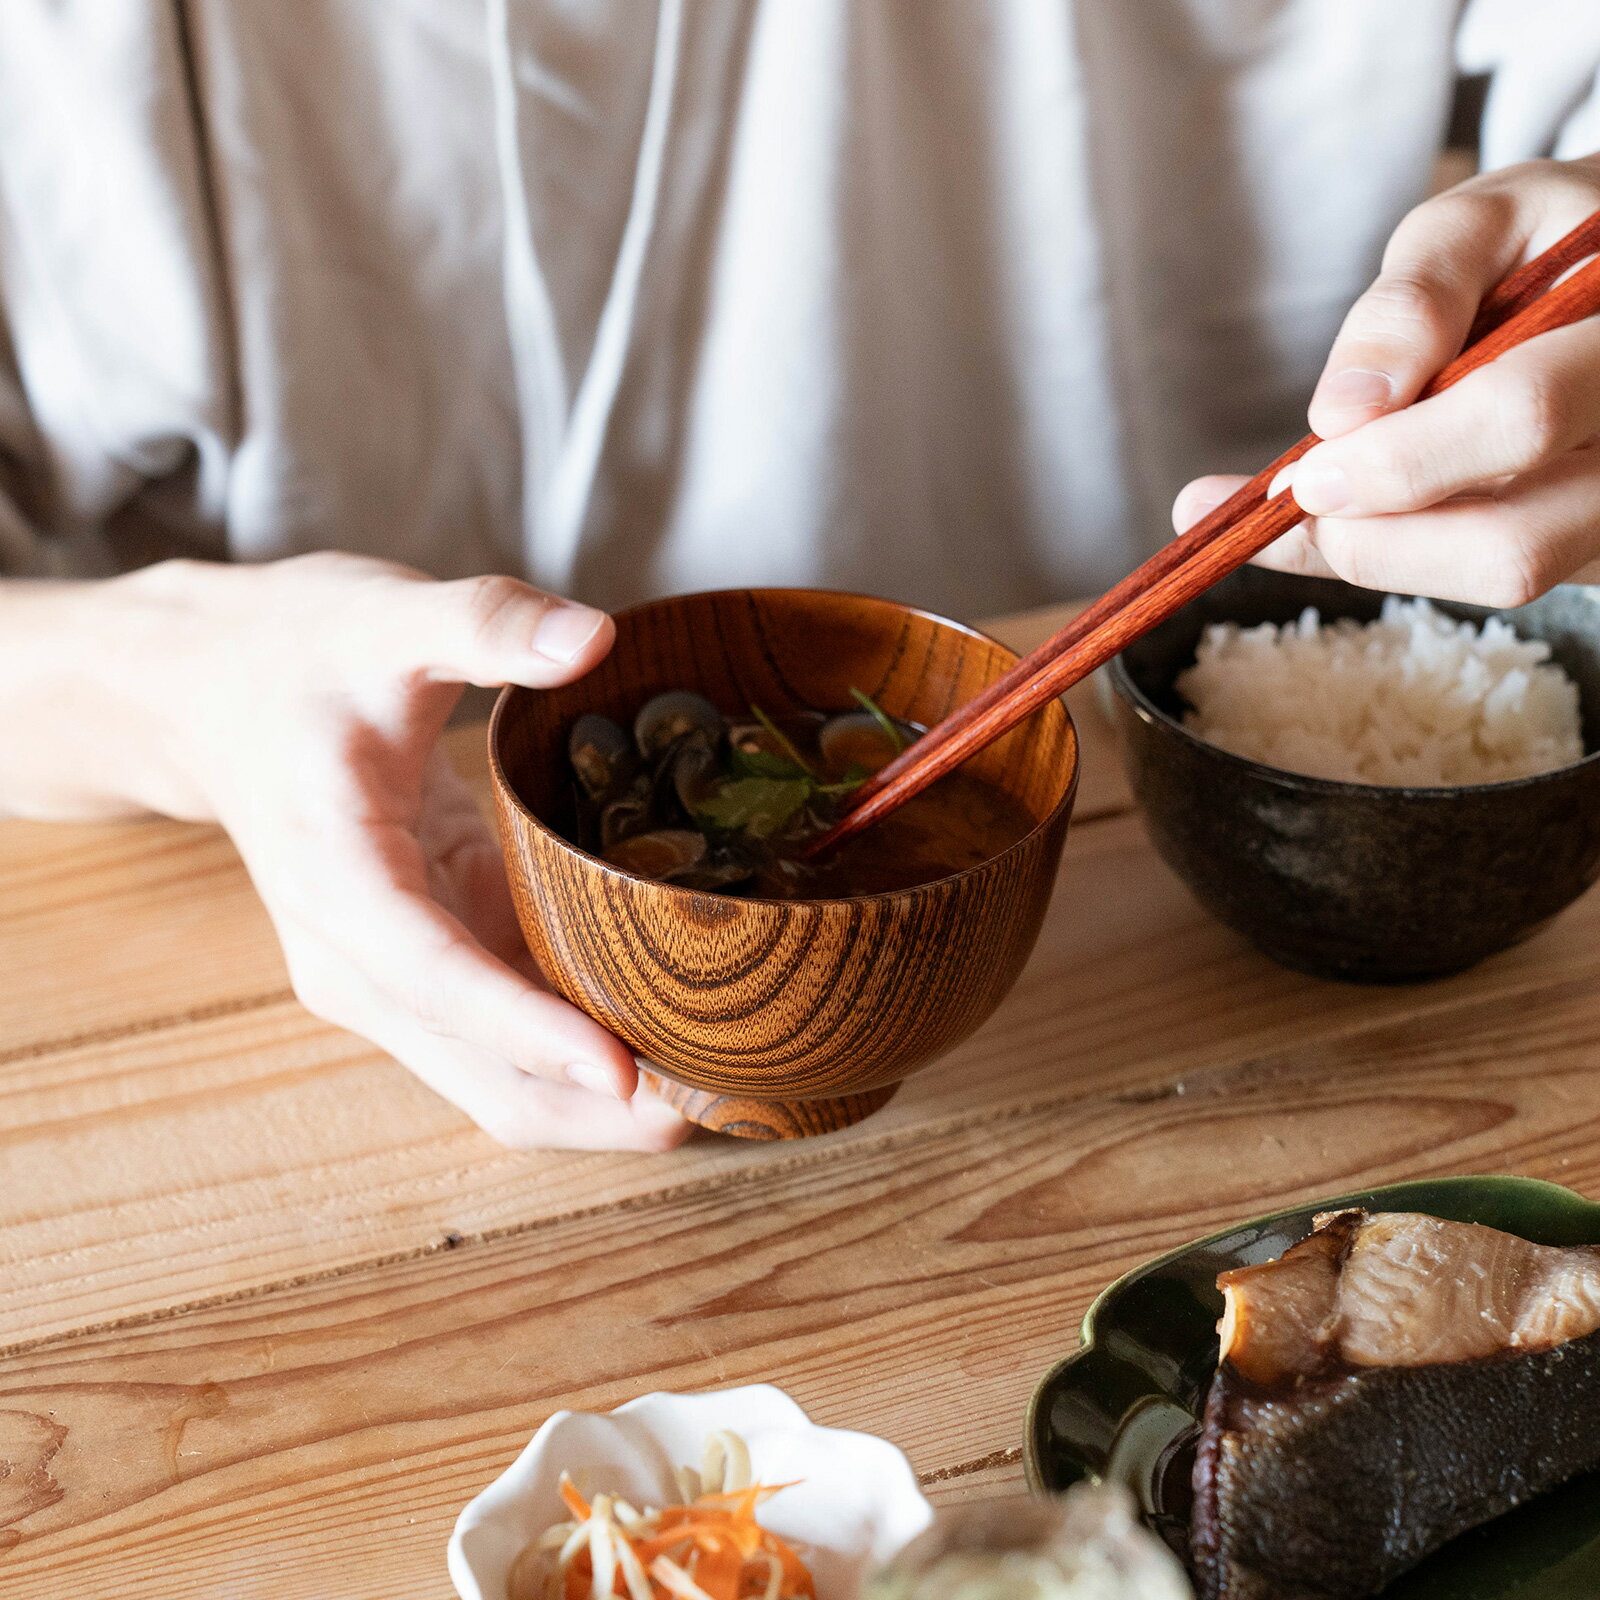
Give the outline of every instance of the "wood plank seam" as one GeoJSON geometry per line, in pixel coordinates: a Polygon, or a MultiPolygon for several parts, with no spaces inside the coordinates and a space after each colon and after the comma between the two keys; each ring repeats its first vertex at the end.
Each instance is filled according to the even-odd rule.
{"type": "MultiPolygon", "coordinates": [[[[474,1231],[471,1236],[452,1231],[405,1252],[380,1252],[324,1271],[277,1279],[233,1292],[199,1297],[117,1319],[105,1319],[15,1342],[4,1349],[10,1355],[102,1331],[124,1329],[356,1273],[391,1262],[423,1259],[445,1249],[529,1233],[561,1222],[594,1216],[627,1214],[683,1196],[716,1191],[731,1192],[739,1183],[769,1182],[789,1170],[817,1165],[840,1153],[831,1147],[733,1172],[726,1172],[596,1205],[568,1209],[519,1225],[474,1231]]],[[[877,1136],[859,1137],[851,1143],[865,1153],[916,1147],[943,1134],[956,1121],[990,1127],[1060,1107],[1103,1104],[1134,1105],[1187,1096],[1199,1099],[1241,1097],[1256,1093],[1282,1073],[1283,1055],[1270,1052],[1236,1061],[1188,1067],[1184,1078],[1101,1093],[1037,1096],[1005,1105],[974,1117],[949,1115],[915,1129],[894,1129],[877,1136]]],[[[1545,998],[1593,993],[1594,980],[1558,978],[1532,992],[1545,998]]],[[[1387,1017],[1366,1022],[1352,1016],[1350,1028],[1338,1030],[1340,1035],[1371,1035],[1376,1042],[1396,1023],[1387,1017]]],[[[1321,1040],[1322,1051],[1339,1044],[1337,1037],[1321,1040]]],[[[1497,1002],[1488,998],[1479,1003],[1492,1012],[1497,1002]]]]}
{"type": "MultiPolygon", "coordinates": [[[[452,1230],[438,1239],[412,1249],[366,1257],[317,1272],[294,1275],[119,1318],[108,1319],[40,1337],[0,1345],[0,1361],[101,1334],[127,1331],[351,1277],[362,1273],[507,1239],[530,1237],[542,1231],[600,1216],[621,1216],[720,1191],[733,1191],[809,1169],[830,1166],[841,1152],[836,1145],[801,1147],[792,1158],[763,1161],[759,1166],[715,1174],[683,1184],[667,1186],[588,1207],[576,1207],[529,1221],[465,1233],[452,1230]]],[[[1109,1098],[1095,1095],[1053,1096],[983,1112],[947,1116],[935,1122],[851,1141],[851,1152],[874,1157],[925,1144],[963,1128],[988,1128],[1054,1109],[1109,1098]]]]}
{"type": "MultiPolygon", "coordinates": [[[[590,1207],[576,1207],[526,1222],[464,1233],[453,1231],[417,1248],[366,1257],[318,1272],[294,1275],[119,1318],[107,1319],[37,1338],[0,1345],[0,1361],[102,1334],[128,1331],[342,1279],[440,1254],[521,1237],[599,1216],[621,1216],[712,1193],[768,1183],[800,1171],[832,1165],[841,1151],[831,1145],[800,1147],[791,1158],[765,1161],[756,1167],[715,1174],[684,1184],[667,1186],[590,1207]]],[[[851,1153],[873,1158],[932,1143],[960,1129],[992,1128],[1067,1107],[1121,1102],[1121,1095],[1067,1094],[1042,1097],[989,1110],[947,1116],[930,1123],[873,1136],[856,1135],[851,1141],[851,1153]]],[[[1184,1092],[1181,1087],[1150,1096],[1153,1100],[1184,1092]]]]}
{"type": "MultiPolygon", "coordinates": [[[[1044,1126],[1029,1140],[955,1141],[945,1157],[914,1172],[857,1172],[843,1162],[831,1195],[803,1177],[765,1208],[673,1219],[625,1244],[594,1221],[557,1251],[512,1249],[504,1263],[425,1285],[363,1286],[362,1293],[174,1340],[145,1336],[153,1351],[106,1351],[107,1371],[73,1346],[15,1378],[43,1412],[68,1392],[105,1420],[85,1427],[73,1481],[63,1480],[85,1511],[20,1548],[6,1572],[19,1593],[54,1598],[73,1582],[155,1595],[280,1592],[253,1574],[261,1540],[288,1541],[273,1522],[275,1494],[309,1484],[289,1537],[329,1537],[350,1526],[363,1573],[373,1559],[372,1526],[418,1527],[404,1563],[408,1581],[387,1586],[309,1577],[291,1591],[308,1599],[425,1592],[416,1575],[433,1572],[454,1509],[512,1456],[549,1407],[573,1400],[597,1410],[627,1398],[634,1365],[622,1355],[578,1387],[538,1366],[541,1342],[588,1359],[562,1321],[591,1301],[599,1328],[613,1327],[626,1306],[645,1369],[694,1389],[755,1375],[778,1377],[818,1413],[895,1437],[924,1462],[973,1463],[1005,1439],[996,1424],[1020,1414],[1031,1371],[1059,1355],[1058,1345],[1102,1282],[1135,1261],[1245,1213],[1192,1214],[1187,1189],[1168,1196],[1165,1153],[1206,1126],[1170,1104],[1162,1116],[1130,1118],[1154,1192],[1080,1169],[1086,1154],[1108,1146],[1103,1132],[1044,1126]],[[274,1404],[192,1421],[183,1441],[181,1483],[154,1476],[155,1510],[100,1511],[95,1462],[113,1462],[113,1493],[141,1459],[164,1461],[164,1428],[202,1382],[247,1384],[302,1372],[337,1395],[355,1374],[364,1405],[373,1362],[414,1361],[424,1380],[443,1341],[482,1327],[491,1341],[449,1369],[471,1392],[443,1408],[399,1367],[388,1386],[401,1408],[354,1415],[287,1440],[268,1435],[248,1458],[233,1449],[237,1430],[276,1423],[274,1404]],[[925,1427],[926,1358],[906,1353],[905,1321],[917,1329],[938,1328],[942,1384],[980,1385],[972,1411],[984,1428],[955,1436],[925,1427]],[[639,1287],[677,1281],[659,1257],[678,1238],[696,1242],[691,1274],[667,1299],[639,1287]],[[838,1261],[812,1266],[810,1215],[840,1218],[826,1242],[838,1261]],[[123,1407],[141,1394],[159,1401],[142,1451],[123,1407]],[[240,1539],[224,1551],[195,1539],[233,1517],[240,1539]],[[433,1422],[444,1413],[447,1437],[364,1432],[433,1422]],[[948,1185],[949,1210],[926,1209],[918,1197],[925,1180],[948,1185]],[[497,1448],[466,1455],[459,1442],[486,1437],[475,1417],[493,1418],[497,1448]],[[330,1484],[354,1483],[374,1499],[328,1506],[330,1484]],[[594,1284],[564,1282],[575,1260],[598,1268],[594,1284]],[[1011,1349],[994,1335],[1000,1326],[1029,1330],[1011,1349]],[[862,1226],[868,1205],[899,1227],[862,1226]],[[436,1306],[456,1307],[445,1324],[427,1323],[436,1306]],[[529,1314],[554,1318],[533,1341],[529,1314]],[[722,1262],[749,1263],[729,1286],[722,1262]],[[282,1366],[271,1350],[279,1333],[288,1335],[282,1366]],[[878,1397],[900,1375],[902,1398],[878,1397]],[[508,1355],[527,1364],[503,1380],[508,1355]]],[[[1308,1098],[1387,1108],[1398,1076],[1418,1095],[1440,1097],[1465,1089],[1496,1099],[1530,1074],[1505,1046],[1524,1037],[1521,1019],[1500,1017],[1498,1031],[1474,1045],[1475,1075],[1422,1026],[1410,1025],[1349,1085],[1317,1058],[1280,1057],[1273,1119],[1308,1098]]],[[[1557,1064],[1580,1097],[1561,1115],[1547,1077],[1529,1099],[1543,1108],[1539,1171],[1554,1174],[1548,1139],[1595,1109],[1592,1009],[1584,1008],[1557,1064]]],[[[1316,1193],[1350,1186],[1338,1151],[1314,1173],[1286,1157],[1249,1181],[1256,1210],[1283,1196],[1280,1184],[1317,1183],[1316,1193]]],[[[1419,1164],[1413,1149],[1379,1141],[1349,1153],[1375,1173],[1419,1164]]],[[[1336,1122],[1368,1130],[1384,1116],[1327,1115],[1295,1143],[1315,1152],[1336,1122]]],[[[1486,1119],[1434,1120],[1431,1139],[1485,1138],[1486,1119]]],[[[931,1485],[942,1493],[1007,1488],[976,1471],[931,1485]]],[[[1237,1122],[1201,1141],[1209,1152],[1238,1150],[1237,1122]]],[[[1527,1149],[1489,1130],[1518,1167],[1527,1149]]],[[[1190,1187],[1210,1183],[1211,1161],[1202,1161],[1190,1187]]]]}
{"type": "Polygon", "coordinates": [[[922,1472],[917,1474],[919,1485],[925,1487],[997,1468],[1021,1464],[1023,1453],[1021,1447],[1009,1447],[955,1464],[922,1472]]]}
{"type": "MultiPolygon", "coordinates": [[[[350,1277],[467,1248],[520,1238],[601,1216],[619,1217],[719,1192],[730,1194],[835,1163],[845,1146],[829,1143],[801,1146],[783,1157],[586,1207],[576,1207],[525,1222],[463,1233],[454,1230],[414,1249],[377,1254],[320,1271],[286,1277],[42,1336],[0,1345],[0,1361],[102,1334],[129,1331],[350,1277]]],[[[875,1135],[859,1131],[848,1140],[850,1156],[870,1159],[930,1145],[960,1130],[988,1130],[1067,1109],[1151,1104],[1173,1098],[1212,1101],[1251,1098],[1268,1090],[1283,1073],[1289,1057],[1269,1054],[1189,1069],[1183,1078],[1128,1090],[1042,1095],[986,1110],[969,1109],[921,1124],[875,1135]]],[[[1391,1018],[1360,1022],[1321,1043],[1324,1050],[1365,1033],[1378,1037],[1398,1026],[1391,1018]]],[[[1595,986],[1592,980],[1560,979],[1525,996],[1590,993],[1595,986]]],[[[1480,1006],[1493,1012],[1498,1002],[1487,998],[1480,1006]]]]}
{"type": "Polygon", "coordinates": [[[0,1051],[0,1067],[57,1053],[111,1043],[146,1034],[184,1027],[235,1015],[241,1015],[296,999],[292,989],[279,988],[272,991],[208,1003],[178,1012],[134,1020],[95,1030],[32,1041],[24,1045],[0,1051]]]}
{"type": "MultiPolygon", "coordinates": [[[[96,1307],[83,1306],[77,1314],[61,1314],[58,1325],[17,1340],[12,1349],[21,1352],[107,1328],[120,1329],[203,1310],[210,1305],[227,1303],[354,1272],[389,1261],[423,1260],[450,1244],[443,1219],[420,1216],[421,1227],[403,1230],[412,1237],[371,1241],[364,1257],[332,1266],[316,1266],[309,1272],[294,1273],[292,1269],[307,1264],[293,1260],[277,1262],[275,1278],[252,1289],[228,1284],[226,1277],[211,1275],[212,1282],[191,1283],[190,1292],[178,1301],[169,1297],[167,1305],[148,1304],[112,1321],[102,1316],[89,1320],[96,1307]],[[405,1247],[397,1252],[392,1246],[398,1243],[405,1247]]],[[[1205,1047],[1194,1054],[1200,1059],[1187,1059],[1168,1068],[1158,1082],[1153,1071],[1151,1081],[1127,1083],[1115,1088],[1102,1082],[1095,1090],[1080,1086],[1064,1098],[1063,1084],[1076,1082],[1065,1065],[1059,1073],[1035,1074],[1031,1098],[1014,1100],[973,1120],[993,1125],[1008,1117],[1024,1117],[1037,1109],[1104,1104],[1103,1095],[1120,1104],[1139,1104],[1191,1093],[1218,1093],[1233,1098],[1248,1092],[1247,1078],[1256,1073],[1258,1087],[1280,1075],[1287,1055],[1298,1053],[1285,1043],[1261,1050],[1262,1039],[1248,1057],[1234,1060],[1231,1071],[1205,1047]]],[[[737,1193],[731,1185],[784,1171],[783,1165],[756,1163],[737,1174],[725,1170],[618,1200],[594,1202],[574,1184],[563,1197],[564,1208],[510,1227],[497,1226],[467,1230],[476,1242],[499,1238],[573,1217],[626,1214],[675,1194],[700,1192],[737,1193]]],[[[865,1129],[865,1137],[850,1141],[863,1150],[919,1149],[921,1137],[936,1137],[958,1113],[948,1105],[941,1119],[929,1123],[924,1136],[898,1122],[882,1132],[865,1129]]],[[[1341,1038],[1381,1038],[1382,1029],[1401,1024],[1398,1019],[1370,1018],[1358,1007],[1322,1036],[1315,1049],[1323,1053],[1335,1048],[1341,1038]]],[[[1460,1011],[1464,993],[1459,983],[1435,986],[1426,996],[1411,1000],[1407,1016],[1412,1023],[1423,1015],[1442,1012],[1448,1015],[1460,1011]]],[[[1565,992],[1592,995],[1596,989],[1591,975],[1576,979],[1543,974],[1532,988],[1523,988],[1522,1004],[1565,992]]],[[[1124,832],[1131,838],[1135,827],[1129,819],[1085,836],[1094,855],[1093,841],[1117,838],[1124,832]]],[[[1490,1015],[1503,1001],[1490,996],[1475,996],[1469,987],[1465,992],[1468,1010],[1461,1013],[1461,1021],[1479,1007],[1488,1006],[1490,1015]]],[[[952,1089],[959,1094],[965,1075],[948,1076],[941,1099],[949,1101],[952,1089]]],[[[1032,1036],[1025,1033],[1018,1042],[1001,1047],[1009,1054],[1015,1049],[1027,1054],[1032,1036]]],[[[1214,961],[1236,962],[1239,956],[1232,942],[1214,961]]],[[[1142,1052],[1135,1052],[1126,1063],[1130,1073],[1137,1076],[1142,1052]]],[[[143,1032],[145,1023],[119,1028],[116,1033],[143,1032]]],[[[845,1144],[827,1154],[840,1154],[851,1145],[845,1144]]],[[[917,1108],[922,1117],[929,1116],[930,1107],[917,1108]]],[[[292,1000],[285,994],[282,1003],[292,1007],[292,1000]]],[[[1195,969],[1201,973],[1211,970],[1209,965],[1195,969]]],[[[466,1234],[456,1234],[457,1241],[465,1242],[466,1234]]],[[[1113,954],[1102,959],[1121,959],[1113,954]]],[[[650,1182],[661,1180],[653,1173],[650,1182]]],[[[1527,974],[1519,981],[1526,986],[1527,974]]]]}

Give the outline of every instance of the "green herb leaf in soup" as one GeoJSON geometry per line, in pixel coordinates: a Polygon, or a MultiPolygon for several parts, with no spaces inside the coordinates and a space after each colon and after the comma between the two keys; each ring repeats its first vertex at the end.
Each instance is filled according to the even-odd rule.
{"type": "Polygon", "coordinates": [[[850,693],[857,702],[874,720],[897,753],[903,752],[909,742],[901,729],[873,699],[863,691],[852,686],[850,693]]]}
{"type": "Polygon", "coordinates": [[[742,748],[735,746],[730,750],[729,769],[735,777],[809,781],[806,772],[787,757],[756,748],[742,748]]]}
{"type": "Polygon", "coordinates": [[[697,809],[698,815],[716,827],[730,831],[743,831],[760,838],[772,838],[806,803],[815,787],[807,778],[781,778],[748,777],[726,784],[717,795],[701,803],[697,809]]]}

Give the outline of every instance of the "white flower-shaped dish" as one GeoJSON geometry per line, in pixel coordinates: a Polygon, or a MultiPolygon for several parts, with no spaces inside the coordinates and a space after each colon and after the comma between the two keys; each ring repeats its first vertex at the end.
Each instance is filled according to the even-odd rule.
{"type": "Polygon", "coordinates": [[[585,1490],[618,1493],[636,1505],[676,1503],[673,1468],[699,1465],[706,1435],[721,1428],[737,1431],[746,1441],[757,1481],[793,1484],[761,1508],[760,1521],[790,1542],[805,1545],[819,1600],[848,1600],[867,1571],[888,1559],[927,1525],[933,1514],[906,1459],[896,1447],[873,1435],[814,1426],[795,1402],[775,1386],[757,1385],[703,1394],[649,1393],[606,1415],[560,1411],[547,1420],[515,1462],[461,1511],[448,1550],[449,1573],[462,1600],[506,1600],[510,1570],[525,1545],[568,1515],[557,1494],[560,1473],[568,1470],[585,1490]]]}

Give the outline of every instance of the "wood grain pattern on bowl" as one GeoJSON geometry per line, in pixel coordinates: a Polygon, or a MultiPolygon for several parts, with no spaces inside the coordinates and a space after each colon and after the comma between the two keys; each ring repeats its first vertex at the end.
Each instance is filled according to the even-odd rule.
{"type": "Polygon", "coordinates": [[[823,591],[743,590],[674,597],[619,614],[617,643],[605,663],[577,683],[550,691],[505,690],[489,730],[498,812],[518,914],[531,950],[558,990],[678,1082],[665,1091],[691,1118],[751,1137],[793,1137],[848,1124],[885,1101],[889,1087],[975,1030],[1013,984],[1034,943],[1054,881],[1076,785],[1077,739],[1065,707],[1055,701],[975,759],[969,770],[1020,800],[1038,824],[1010,849],[966,872],[901,892],[837,900],[760,901],[692,891],[635,877],[577,849],[549,825],[559,809],[568,729],[580,713],[593,710],[627,722],[646,697],[670,688],[693,688],[730,714],[755,703],[773,715],[849,706],[851,687],[861,688],[892,714],[925,725],[938,720],[1013,663],[1013,653],[970,629],[891,602],[823,591]],[[768,1110],[771,1101],[806,1104],[768,1110]]]}

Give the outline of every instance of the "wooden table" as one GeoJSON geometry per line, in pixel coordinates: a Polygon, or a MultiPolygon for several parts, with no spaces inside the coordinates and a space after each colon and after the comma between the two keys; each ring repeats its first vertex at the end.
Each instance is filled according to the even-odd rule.
{"type": "MultiPolygon", "coordinates": [[[[1057,898],[1034,959],[1012,997],[982,1031],[855,1130],[782,1147],[703,1138],[666,1157],[504,1152],[382,1055],[297,1008],[267,922],[228,843],[211,829],[160,822],[110,826],[0,825],[0,1593],[8,1600],[443,1600],[445,1540],[457,1511],[559,1406],[605,1409],[649,1388],[696,1389],[771,1379],[822,1421],[880,1432],[903,1446],[936,1500],[1016,1486],[1023,1405],[1040,1372],[1072,1346],[1084,1306],[1107,1280],[1155,1252],[1259,1210],[1371,1182],[1447,1172],[1524,1171],[1600,1194],[1600,900],[1592,894],[1531,942],[1462,978],[1411,990],[1341,988],[1279,970],[1202,914],[1147,846],[1090,695],[1077,695],[1088,766],[1057,898]]],[[[452,736],[462,766],[482,779],[481,729],[452,736]]],[[[1044,613],[1001,628],[1018,645],[1049,631],[1044,613]]]]}

